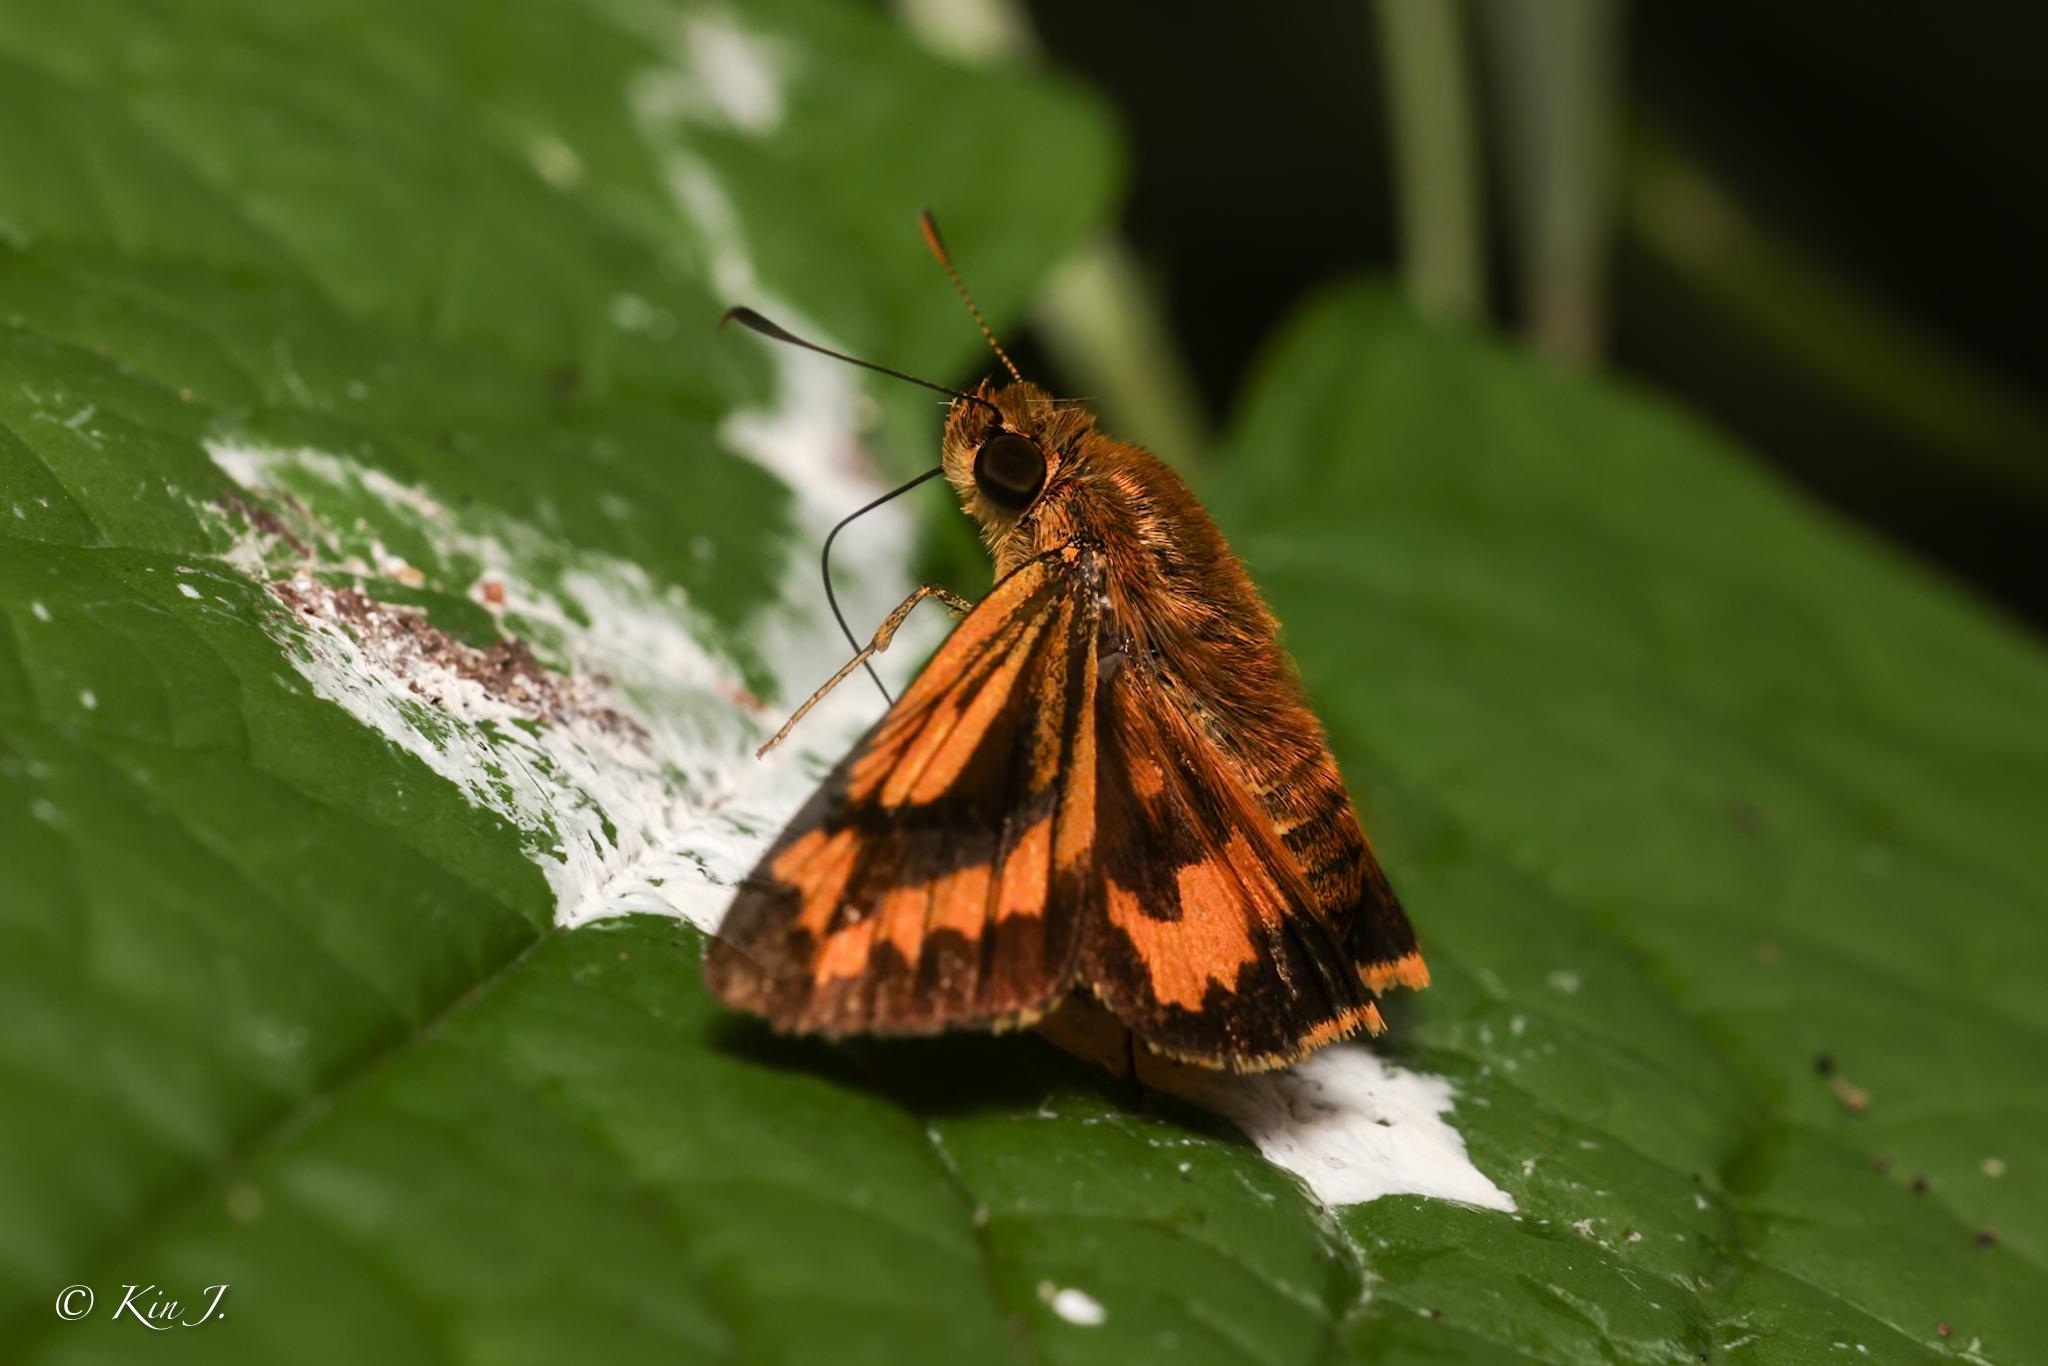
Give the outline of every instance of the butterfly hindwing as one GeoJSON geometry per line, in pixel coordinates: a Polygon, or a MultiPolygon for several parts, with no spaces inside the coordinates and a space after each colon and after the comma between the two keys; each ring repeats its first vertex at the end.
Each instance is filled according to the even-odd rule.
{"type": "Polygon", "coordinates": [[[1374,1001],[1337,926],[1327,918],[1303,869],[1265,809],[1201,727],[1157,676],[1141,668],[1125,668],[1104,685],[1098,704],[1100,757],[1096,827],[1097,874],[1080,970],[1091,992],[1148,1045],[1180,1060],[1245,1071],[1280,1065],[1334,1039],[1383,1027],[1374,1001]]]}
{"type": "Polygon", "coordinates": [[[1094,840],[1097,570],[1092,551],[1071,544],[1029,560],[996,585],[956,629],[894,706],[839,764],[746,879],[706,958],[707,979],[715,993],[787,1030],[822,1033],[925,1033],[969,1025],[1026,1024],[1050,1007],[1073,976],[1094,840]]]}
{"type": "Polygon", "coordinates": [[[1318,730],[1303,737],[1300,747],[1308,754],[1271,785],[1271,790],[1257,794],[1308,883],[1312,901],[1330,924],[1341,929],[1346,953],[1368,988],[1381,993],[1396,985],[1420,989],[1430,980],[1412,928],[1361,827],[1334,761],[1318,730]]]}

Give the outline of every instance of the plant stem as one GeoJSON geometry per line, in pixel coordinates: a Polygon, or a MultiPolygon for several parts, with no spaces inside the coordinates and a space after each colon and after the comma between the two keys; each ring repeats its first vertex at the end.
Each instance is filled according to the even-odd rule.
{"type": "Polygon", "coordinates": [[[1043,337],[1064,365],[1090,380],[1110,425],[1178,466],[1199,461],[1209,444],[1209,432],[1195,383],[1182,364],[1162,304],[1128,246],[1118,235],[1106,234],[1094,244],[1073,254],[1060,266],[1038,315],[1043,337]]]}
{"type": "Polygon", "coordinates": [[[1539,349],[1578,360],[1600,354],[1606,335],[1606,274],[1614,218],[1613,165],[1620,101],[1622,10],[1618,0],[1547,0],[1538,6],[1520,0],[1480,0],[1474,15],[1486,55],[1492,126],[1499,140],[1501,177],[1517,259],[1517,283],[1526,330],[1539,349]]]}
{"type": "Polygon", "coordinates": [[[1476,130],[1464,40],[1463,8],[1459,0],[1375,0],[1390,110],[1404,274],[1410,294],[1424,310],[1441,317],[1466,318],[1480,315],[1485,305],[1485,244],[1476,130]]]}

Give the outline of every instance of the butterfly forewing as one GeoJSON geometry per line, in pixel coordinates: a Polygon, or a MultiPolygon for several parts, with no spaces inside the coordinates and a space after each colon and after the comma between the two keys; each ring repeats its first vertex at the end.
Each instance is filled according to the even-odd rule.
{"type": "Polygon", "coordinates": [[[1003,580],[965,619],[889,712],[834,770],[745,881],[707,956],[707,979],[720,996],[789,1030],[824,1033],[926,1033],[956,1026],[1026,1024],[1049,1007],[1073,976],[1094,837],[1097,566],[1086,548],[1067,546],[1030,559],[1003,580]]]}

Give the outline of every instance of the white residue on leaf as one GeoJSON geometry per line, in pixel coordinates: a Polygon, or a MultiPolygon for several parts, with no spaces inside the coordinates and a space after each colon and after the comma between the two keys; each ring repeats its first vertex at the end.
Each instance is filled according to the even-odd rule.
{"type": "Polygon", "coordinates": [[[674,149],[664,158],[665,174],[671,197],[703,242],[707,274],[716,295],[725,301],[761,303],[757,295],[758,287],[753,263],[741,240],[736,209],[709,167],[694,153],[674,149]]]}
{"type": "MultiPolygon", "coordinates": [[[[781,121],[784,85],[795,60],[781,43],[743,30],[729,14],[694,14],[678,19],[669,14],[622,7],[620,17],[668,59],[635,75],[626,94],[640,135],[661,169],[674,205],[703,248],[703,269],[715,295],[730,303],[768,304],[759,295],[756,271],[735,206],[709,162],[693,144],[693,135],[706,126],[727,126],[764,134],[781,121]]],[[[785,307],[781,314],[793,323],[799,320],[785,307]]]]}
{"type": "Polygon", "coordinates": [[[775,130],[784,114],[783,84],[789,56],[774,40],[743,30],[730,14],[693,15],[684,20],[684,38],[690,71],[713,108],[731,125],[759,136],[775,130]]]}
{"type": "MultiPolygon", "coordinates": [[[[366,493],[377,502],[380,539],[342,530],[303,535],[324,568],[413,582],[422,572],[385,550],[385,542],[426,542],[443,562],[474,566],[468,584],[432,586],[471,594],[584,690],[589,707],[559,709],[545,719],[505,712],[506,700],[364,655],[344,622],[301,622],[313,639],[294,654],[313,685],[515,825],[556,890],[561,925],[635,911],[675,914],[712,928],[740,879],[838,755],[880,714],[880,699],[857,678],[813,711],[787,744],[759,762],[751,751],[794,705],[850,653],[825,607],[813,552],[832,522],[882,491],[857,440],[857,389],[850,370],[793,348],[769,347],[778,385],[771,403],[727,414],[720,441],[779,476],[794,493],[794,529],[773,602],[755,611],[744,648],[764,665],[782,694],[767,706],[747,696],[736,661],[676,586],[656,585],[638,564],[565,546],[538,526],[474,508],[455,511],[424,489],[323,451],[278,452],[225,441],[209,446],[217,465],[251,491],[283,481],[316,509],[335,494],[366,493]],[[591,720],[598,713],[626,718],[630,732],[591,720]]],[[[763,133],[778,123],[793,54],[726,15],[673,17],[625,5],[613,11],[670,60],[637,79],[628,95],[651,151],[665,166],[679,216],[696,231],[714,289],[807,325],[789,309],[761,296],[742,223],[723,187],[688,146],[689,125],[720,124],[763,133]]],[[[842,540],[834,578],[849,620],[864,634],[909,587],[900,549],[911,541],[908,510],[887,506],[842,540]]],[[[612,300],[613,322],[627,330],[661,331],[673,321],[650,302],[624,294],[612,300]]],[[[888,663],[918,655],[945,627],[937,611],[903,633],[888,663]]],[[[244,527],[228,562],[257,573],[276,546],[244,527]]]]}
{"type": "MultiPolygon", "coordinates": [[[[314,690],[457,787],[468,800],[510,821],[556,893],[558,918],[578,917],[603,890],[617,867],[643,854],[671,825],[681,780],[640,718],[592,678],[620,635],[637,635],[652,657],[675,667],[677,702],[705,688],[714,670],[692,643],[687,661],[674,660],[674,642],[694,639],[676,605],[651,592],[636,605],[632,623],[602,616],[641,586],[618,564],[599,590],[566,574],[552,593],[534,589],[518,571],[518,545],[538,533],[512,526],[428,525],[416,512],[426,501],[413,489],[376,489],[352,463],[320,452],[270,450],[216,441],[208,449],[254,495],[279,486],[318,499],[317,484],[381,497],[383,518],[432,535],[442,555],[478,561],[504,586],[506,605],[537,624],[565,625],[578,615],[592,624],[548,643],[576,661],[565,690],[581,690],[565,704],[495,685],[489,662],[424,626],[414,614],[297,574],[282,584],[279,593],[294,611],[286,655],[314,690]],[[640,732],[607,720],[615,714],[640,723],[640,732]]],[[[353,555],[324,568],[370,570],[353,555]]],[[[262,560],[261,547],[230,557],[238,565],[262,560]]]]}
{"type": "MultiPolygon", "coordinates": [[[[279,453],[268,448],[215,440],[207,445],[210,457],[218,468],[244,489],[253,489],[263,484],[267,473],[279,458],[279,453]]],[[[338,472],[341,466],[340,460],[316,452],[308,451],[295,458],[305,464],[315,460],[326,461],[338,472]]]]}
{"type": "Polygon", "coordinates": [[[691,123],[724,127],[757,136],[769,134],[781,125],[785,110],[785,90],[794,60],[785,43],[746,28],[730,13],[695,13],[678,17],[669,12],[621,13],[621,17],[661,52],[666,60],[639,73],[627,89],[630,107],[643,125],[670,126],[691,123]]]}
{"type": "MultiPolygon", "coordinates": [[[[857,443],[858,391],[851,367],[809,351],[748,336],[734,336],[733,343],[761,346],[775,369],[781,401],[769,407],[739,410],[725,418],[719,433],[727,445],[777,475],[804,506],[803,520],[823,527],[879,494],[872,465],[857,443]]],[[[832,348],[837,341],[790,304],[762,292],[737,210],[710,168],[689,152],[671,151],[666,159],[669,188],[677,209],[694,228],[706,254],[710,276],[721,299],[762,309],[801,335],[832,348]]],[[[863,520],[859,534],[880,544],[907,534],[911,521],[902,509],[885,506],[863,520]]]]}
{"type": "Polygon", "coordinates": [[[1050,1307],[1056,1315],[1070,1323],[1087,1327],[1101,1326],[1109,1316],[1104,1306],[1092,1296],[1077,1288],[1056,1286],[1052,1281],[1039,1282],[1037,1289],[1040,1299],[1050,1307]]]}
{"type": "MultiPolygon", "coordinates": [[[[821,544],[832,523],[881,492],[853,435],[856,390],[844,367],[789,347],[771,351],[783,400],[770,409],[736,412],[719,428],[722,441],[784,479],[795,497],[798,541],[777,585],[777,605],[756,618],[752,642],[786,692],[767,721],[770,729],[816,685],[841,667],[851,651],[826,610],[813,547],[821,544]]],[[[646,861],[613,888],[604,913],[670,910],[709,930],[715,926],[736,885],[837,759],[881,713],[881,701],[863,676],[854,676],[812,711],[784,746],[758,762],[748,753],[723,773],[716,797],[680,828],[664,854],[646,861]]],[[[901,551],[914,537],[909,512],[898,505],[877,509],[839,541],[833,579],[850,623],[862,638],[909,588],[901,551]]],[[[877,666],[900,689],[909,669],[951,627],[942,609],[912,619],[877,666]]]]}
{"type": "MultiPolygon", "coordinates": [[[[525,522],[474,509],[456,515],[426,491],[328,453],[217,441],[208,446],[217,464],[251,492],[287,488],[317,508],[324,496],[374,498],[380,531],[424,538],[447,563],[475,566],[473,595],[560,667],[566,705],[545,704],[492,686],[489,664],[407,623],[403,609],[356,604],[302,575],[280,592],[295,609],[288,655],[312,688],[513,825],[556,894],[558,923],[567,926],[635,910],[678,915],[710,929],[766,839],[796,810],[824,768],[879,713],[879,699],[848,688],[814,711],[789,745],[758,762],[751,752],[781,715],[747,696],[733,660],[704,642],[715,634],[677,588],[657,585],[633,562],[568,548],[525,522]],[[390,617],[365,626],[371,607],[390,617]]],[[[823,610],[807,554],[794,555],[780,601],[763,612],[755,646],[776,678],[798,695],[838,666],[846,652],[823,610]]],[[[359,526],[319,539],[320,567],[371,576],[392,567],[376,536],[359,526]]],[[[238,523],[239,543],[226,559],[246,569],[278,564],[279,547],[238,523]]],[[[849,607],[862,620],[879,615],[867,575],[853,574],[845,585],[849,607]]],[[[812,421],[761,416],[761,431],[807,431],[812,421]]],[[[794,405],[819,401],[816,393],[792,395],[794,405]]],[[[843,386],[824,393],[851,402],[843,386]]]]}
{"type": "Polygon", "coordinates": [[[1395,1194],[1424,1195],[1507,1212],[1515,1211],[1513,1199],[1473,1165],[1461,1136],[1446,1118],[1453,1106],[1454,1090],[1448,1079],[1396,1066],[1361,1044],[1328,1047],[1286,1070],[1243,1077],[1183,1072],[1173,1090],[1225,1116],[1245,1132],[1268,1160],[1300,1177],[1319,1201],[1330,1206],[1360,1203],[1395,1194]]]}
{"type": "Polygon", "coordinates": [[[657,341],[666,341],[674,336],[678,321],[672,311],[653,304],[637,295],[622,293],[611,299],[608,312],[613,325],[622,331],[636,333],[657,341]]]}

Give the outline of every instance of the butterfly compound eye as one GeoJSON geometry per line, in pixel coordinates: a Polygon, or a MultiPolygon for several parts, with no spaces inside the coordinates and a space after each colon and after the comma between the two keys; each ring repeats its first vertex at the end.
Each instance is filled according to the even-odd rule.
{"type": "Polygon", "coordinates": [[[1046,472],[1046,459],[1036,443],[1018,432],[997,432],[983,442],[977,452],[973,473],[977,486],[986,497],[1006,510],[1017,511],[1029,505],[1044,483],[1046,472]]]}

